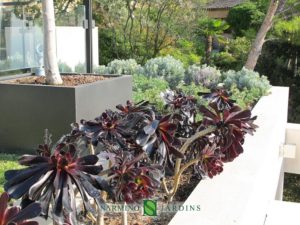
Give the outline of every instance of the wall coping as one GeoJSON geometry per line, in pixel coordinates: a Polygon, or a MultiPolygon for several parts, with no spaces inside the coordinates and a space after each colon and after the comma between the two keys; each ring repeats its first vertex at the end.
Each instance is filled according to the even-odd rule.
{"type": "Polygon", "coordinates": [[[206,225],[235,225],[239,224],[248,225],[263,225],[265,220],[269,205],[276,197],[278,185],[281,176],[283,172],[282,167],[283,160],[279,153],[280,145],[284,144],[285,140],[285,130],[287,122],[287,116],[289,89],[286,87],[272,87],[270,95],[262,97],[253,109],[252,114],[258,116],[256,123],[259,127],[253,136],[247,135],[244,147],[244,153],[232,162],[224,164],[224,172],[212,179],[208,179],[201,181],[188,198],[183,205],[200,205],[202,210],[188,212],[182,211],[178,212],[173,218],[169,224],[174,225],[184,224],[195,225],[201,224],[206,225]]]}

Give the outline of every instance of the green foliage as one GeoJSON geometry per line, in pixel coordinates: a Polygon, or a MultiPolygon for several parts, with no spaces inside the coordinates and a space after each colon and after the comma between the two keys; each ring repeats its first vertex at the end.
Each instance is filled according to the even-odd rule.
{"type": "Polygon", "coordinates": [[[30,64],[24,65],[23,58],[23,56],[18,53],[14,55],[9,57],[8,56],[6,60],[0,60],[0,66],[1,70],[7,70],[16,69],[25,68],[27,65],[31,65],[30,64]]]}
{"type": "Polygon", "coordinates": [[[260,97],[262,97],[261,93],[259,88],[255,87],[250,89],[245,88],[242,90],[238,89],[236,84],[233,84],[230,89],[232,96],[231,98],[236,101],[237,104],[241,107],[245,109],[247,108],[251,108],[252,107],[254,103],[258,101],[260,97]]]}
{"type": "Polygon", "coordinates": [[[148,77],[160,77],[166,80],[169,84],[169,85],[172,89],[176,87],[183,78],[184,76],[184,69],[183,64],[181,61],[177,60],[170,56],[165,56],[167,57],[159,57],[148,60],[144,66],[144,74],[148,77]]]}
{"type": "Polygon", "coordinates": [[[177,89],[179,89],[183,91],[186,95],[192,95],[196,97],[197,97],[199,92],[207,92],[210,90],[208,89],[202,85],[200,84],[196,84],[193,82],[188,85],[187,85],[183,83],[179,84],[177,87],[177,89]]]}
{"type": "Polygon", "coordinates": [[[229,25],[223,20],[218,19],[214,19],[206,17],[207,18],[201,18],[198,23],[198,30],[199,34],[205,36],[205,37],[210,36],[215,36],[224,33],[224,31],[228,29],[229,27],[229,25]]]}
{"type": "Polygon", "coordinates": [[[241,36],[245,33],[244,32],[251,28],[255,28],[257,31],[260,26],[264,18],[265,14],[265,13],[259,10],[258,5],[257,3],[251,2],[246,2],[244,3],[236,6],[230,9],[227,19],[226,19],[236,36],[241,36]]]}
{"type": "Polygon", "coordinates": [[[108,73],[107,69],[105,65],[98,65],[100,66],[96,66],[93,70],[94,73],[97,74],[104,75],[108,74],[108,73]]]}
{"type": "Polygon", "coordinates": [[[194,43],[190,41],[185,39],[180,39],[182,40],[178,40],[175,46],[170,46],[160,51],[160,56],[165,56],[169,55],[183,62],[184,66],[187,67],[192,64],[195,64],[200,62],[201,60],[201,58],[197,53],[194,43]]]}
{"type": "MultiPolygon", "coordinates": [[[[169,88],[167,83],[163,80],[159,78],[148,78],[142,75],[134,75],[133,78],[134,78],[133,97],[134,102],[137,102],[145,100],[150,102],[156,105],[159,111],[164,112],[166,111],[164,104],[159,94],[169,88]]],[[[239,90],[235,84],[233,84],[230,89],[232,95],[232,99],[236,100],[237,103],[243,108],[247,108],[252,107],[255,102],[258,101],[260,97],[258,88],[253,88],[249,90],[245,88],[243,90],[239,90]]],[[[176,88],[182,90],[185,94],[189,95],[193,95],[197,97],[197,102],[200,104],[206,105],[208,101],[198,96],[198,92],[208,92],[210,90],[200,84],[196,85],[193,81],[192,83],[188,85],[181,83],[176,88]]],[[[198,121],[202,118],[197,118],[198,121]]]]}
{"type": "Polygon", "coordinates": [[[230,53],[226,51],[225,52],[221,52],[213,54],[212,58],[213,62],[214,65],[223,70],[227,70],[234,69],[237,59],[230,53]]]}
{"type": "Polygon", "coordinates": [[[81,4],[81,0],[71,0],[73,1],[67,0],[56,0],[54,1],[55,11],[55,22],[56,26],[82,26],[82,21],[84,18],[85,14],[84,9],[81,4]]]}
{"type": "Polygon", "coordinates": [[[213,46],[213,38],[217,39],[220,43],[224,42],[225,37],[221,35],[229,28],[229,25],[223,20],[208,18],[207,17],[199,20],[198,25],[197,33],[202,40],[205,40],[206,51],[205,56],[205,63],[209,65],[211,65],[211,58],[213,46]]]}
{"type": "Polygon", "coordinates": [[[267,41],[263,49],[262,54],[259,59],[256,69],[261,74],[265,74],[269,78],[272,85],[279,86],[286,86],[290,87],[289,108],[288,121],[294,123],[300,123],[300,92],[299,88],[300,84],[300,78],[299,74],[300,68],[299,60],[300,50],[300,46],[293,45],[289,42],[277,41],[267,41]]]}
{"type": "Polygon", "coordinates": [[[99,40],[101,40],[101,44],[99,44],[98,48],[99,53],[101,53],[99,59],[101,64],[105,64],[106,65],[111,61],[117,58],[129,58],[128,53],[122,51],[122,50],[123,49],[116,46],[121,46],[121,41],[119,40],[120,36],[115,36],[114,32],[110,29],[105,28],[101,28],[99,31],[99,40]],[[111,43],[115,43],[114,45],[111,43]]]}
{"type": "Polygon", "coordinates": [[[240,58],[242,58],[242,61],[245,61],[247,57],[247,53],[249,52],[251,45],[251,41],[244,37],[237,37],[236,39],[230,40],[228,47],[228,52],[232,53],[235,57],[240,58]]]}
{"type": "Polygon", "coordinates": [[[217,69],[214,67],[209,66],[205,65],[200,66],[194,65],[192,65],[186,70],[184,80],[186,84],[191,84],[192,82],[198,85],[200,84],[201,85],[209,89],[217,85],[220,81],[221,76],[221,72],[217,69]]]}
{"type": "Polygon", "coordinates": [[[269,7],[270,0],[250,0],[251,2],[256,4],[257,8],[262,12],[266,12],[268,9],[268,5],[269,7]]]}
{"type": "Polygon", "coordinates": [[[79,63],[75,66],[75,70],[74,68],[75,73],[86,73],[86,65],[83,63],[79,63]]]}
{"type": "MultiPolygon", "coordinates": [[[[253,107],[254,103],[258,101],[261,96],[260,94],[260,90],[257,88],[253,88],[249,90],[245,88],[243,90],[239,90],[236,85],[237,84],[233,84],[230,89],[231,95],[231,99],[235,100],[238,105],[244,109],[245,109],[253,107]]],[[[180,84],[177,88],[183,91],[185,94],[197,96],[198,92],[209,92],[209,89],[208,89],[200,84],[196,85],[193,81],[190,85],[180,84]]],[[[197,98],[198,103],[201,104],[206,105],[208,100],[201,98],[199,95],[197,98]]]]}
{"type": "Polygon", "coordinates": [[[247,90],[251,92],[249,97],[249,93],[247,92],[245,93],[247,98],[252,98],[257,100],[262,96],[266,95],[270,89],[271,88],[270,83],[267,78],[268,77],[262,76],[260,76],[257,72],[243,68],[242,70],[238,71],[234,71],[232,70],[228,71],[222,75],[224,80],[223,79],[224,86],[228,89],[235,89],[235,87],[240,91],[245,91],[247,90]]]}
{"type": "Polygon", "coordinates": [[[300,203],[300,191],[299,193],[300,185],[300,176],[299,174],[285,173],[284,176],[284,184],[283,197],[283,201],[294,202],[300,203]]]}
{"type": "Polygon", "coordinates": [[[160,111],[164,111],[164,105],[163,101],[160,96],[160,93],[165,91],[165,90],[169,89],[168,83],[164,80],[161,78],[157,78],[147,77],[143,75],[134,75],[133,78],[133,98],[134,102],[144,101],[148,101],[156,105],[157,107],[160,111]]]}
{"type": "MultiPolygon", "coordinates": [[[[147,0],[134,1],[112,0],[96,0],[94,3],[96,13],[95,18],[96,24],[99,28],[99,39],[101,42],[99,49],[102,55],[100,60],[101,64],[106,64],[116,58],[121,59],[130,58],[134,58],[138,63],[143,64],[149,59],[158,56],[162,50],[170,46],[183,52],[187,51],[177,46],[177,39],[183,39],[192,40],[191,35],[198,20],[204,13],[202,9],[205,0],[190,0],[182,1],[166,0],[162,1],[156,0],[151,1],[147,0]]],[[[181,55],[174,53],[174,57],[181,55]]]]}
{"type": "Polygon", "coordinates": [[[274,29],[274,34],[282,40],[290,43],[294,45],[296,45],[300,46],[300,16],[296,16],[298,17],[294,17],[290,20],[281,20],[276,23],[274,29]]]}
{"type": "Polygon", "coordinates": [[[59,61],[58,63],[59,71],[62,73],[72,73],[73,71],[71,67],[69,66],[64,62],[59,61]]]}
{"type": "MultiPolygon", "coordinates": [[[[268,93],[270,87],[269,83],[265,77],[260,77],[257,73],[243,69],[244,70],[236,72],[234,71],[229,71],[223,75],[226,88],[231,91],[232,95],[232,99],[236,100],[236,102],[244,108],[248,108],[252,106],[262,96],[268,93]]],[[[145,100],[157,105],[160,111],[165,111],[164,104],[159,94],[169,88],[169,86],[167,82],[163,79],[161,77],[157,78],[147,77],[143,75],[134,75],[133,78],[134,85],[133,86],[133,98],[134,102],[137,102],[145,100]]],[[[198,96],[197,98],[198,102],[205,105],[206,101],[196,94],[199,92],[208,92],[209,88],[206,87],[200,83],[195,84],[192,80],[189,84],[181,83],[175,88],[182,90],[185,94],[190,95],[198,96]]],[[[207,70],[209,72],[213,71],[212,76],[216,76],[220,80],[220,71],[212,67],[207,67],[204,65],[201,67],[194,65],[188,68],[190,74],[197,74],[198,71],[202,69],[207,70]]]]}
{"type": "Polygon", "coordinates": [[[244,65],[247,59],[248,54],[251,47],[251,41],[248,39],[244,37],[238,37],[235,39],[230,40],[225,52],[220,52],[213,55],[213,63],[218,67],[223,70],[231,70],[229,69],[237,70],[241,70],[244,65]]]}
{"type": "Polygon", "coordinates": [[[124,60],[120,60],[116,59],[109,63],[106,68],[107,73],[112,74],[116,74],[121,75],[119,74],[132,75],[141,72],[141,66],[133,59],[124,60]]]}

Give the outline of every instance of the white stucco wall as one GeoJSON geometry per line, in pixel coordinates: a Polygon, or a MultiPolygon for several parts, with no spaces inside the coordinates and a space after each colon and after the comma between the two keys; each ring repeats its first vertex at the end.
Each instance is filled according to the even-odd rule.
{"type": "Polygon", "coordinates": [[[300,174],[300,124],[293,124],[289,123],[288,125],[287,123],[286,134],[286,144],[296,145],[296,153],[295,158],[288,159],[288,158],[284,160],[284,171],[290,173],[300,174]]]}
{"type": "MultiPolygon", "coordinates": [[[[73,69],[79,63],[85,63],[86,59],[85,50],[85,29],[81,27],[68,27],[60,26],[56,28],[57,44],[57,52],[58,60],[65,63],[73,69]]],[[[98,28],[93,28],[93,63],[97,66],[99,61],[98,44],[98,28]]]]}
{"type": "Polygon", "coordinates": [[[272,87],[272,94],[261,98],[253,110],[253,114],[258,116],[256,123],[259,127],[254,136],[247,136],[244,146],[244,153],[230,163],[225,164],[223,173],[213,178],[201,181],[186,201],[184,205],[201,205],[201,211],[191,212],[178,212],[169,224],[174,225],[186,224],[193,225],[247,225],[263,225],[271,202],[275,201],[277,189],[282,173],[282,165],[283,159],[279,153],[280,145],[285,142],[285,129],[287,122],[288,94],[288,88],[282,87],[272,87]]]}

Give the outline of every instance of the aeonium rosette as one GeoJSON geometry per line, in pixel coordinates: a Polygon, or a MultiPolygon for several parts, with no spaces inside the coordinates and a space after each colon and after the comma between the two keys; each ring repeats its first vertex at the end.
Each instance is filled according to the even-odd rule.
{"type": "Polygon", "coordinates": [[[132,102],[127,100],[126,105],[124,105],[120,104],[115,107],[122,112],[120,113],[126,116],[126,115],[136,113],[141,114],[145,117],[151,120],[155,118],[155,113],[153,109],[153,106],[150,105],[148,101],[142,101],[135,104],[132,102]]]}
{"type": "MultiPolygon", "coordinates": [[[[182,110],[187,110],[187,106],[194,107],[197,101],[195,97],[193,96],[187,95],[183,92],[179,90],[175,91],[168,90],[165,92],[161,92],[160,95],[164,102],[166,106],[167,107],[171,109],[172,111],[176,111],[177,109],[182,110]]],[[[195,110],[192,112],[195,113],[195,110]]]]}
{"type": "Polygon", "coordinates": [[[219,174],[223,171],[222,154],[217,148],[216,144],[211,145],[207,144],[199,153],[198,158],[199,156],[199,163],[194,166],[195,170],[197,171],[201,178],[204,177],[208,176],[210,178],[214,178],[212,177],[218,174],[219,174]]]}
{"type": "Polygon", "coordinates": [[[87,120],[81,120],[79,124],[75,123],[73,125],[73,129],[72,133],[77,135],[79,134],[88,143],[92,143],[95,147],[99,143],[103,145],[106,151],[114,152],[119,150],[124,149],[130,150],[130,146],[135,143],[135,138],[140,129],[142,129],[147,123],[155,118],[155,114],[153,110],[147,104],[149,103],[143,102],[137,105],[135,105],[128,101],[126,106],[118,105],[117,107],[120,111],[107,110],[98,117],[93,120],[85,121],[87,120]]]}
{"type": "Polygon", "coordinates": [[[4,186],[5,189],[12,198],[17,199],[23,197],[22,204],[25,205],[29,202],[38,201],[41,203],[42,209],[41,215],[47,218],[50,204],[53,198],[53,217],[58,223],[62,223],[65,219],[73,221],[72,224],[76,223],[76,217],[70,215],[76,213],[75,194],[75,189],[78,189],[83,202],[85,212],[95,212],[90,203],[89,198],[94,198],[99,205],[102,201],[100,194],[99,186],[94,176],[100,173],[102,169],[102,165],[97,165],[98,157],[94,155],[90,155],[78,157],[75,145],[72,143],[62,142],[55,147],[52,156],[28,155],[24,155],[19,159],[19,163],[27,168],[16,170],[10,170],[5,172],[5,177],[7,181],[4,186]]]}
{"type": "Polygon", "coordinates": [[[200,107],[200,111],[203,115],[203,119],[202,126],[206,127],[213,126],[217,127],[216,131],[214,132],[215,136],[214,142],[221,148],[221,152],[225,155],[221,158],[223,162],[233,161],[237,156],[243,152],[243,148],[242,145],[244,141],[244,137],[246,133],[253,134],[253,133],[257,127],[253,122],[257,117],[251,117],[251,111],[247,109],[243,111],[239,106],[234,106],[229,109],[225,109],[222,111],[220,111],[216,103],[214,102],[209,104],[209,108],[202,106],[200,107]]]}
{"type": "Polygon", "coordinates": [[[200,125],[196,122],[197,108],[197,100],[194,96],[188,95],[181,91],[180,90],[174,91],[167,90],[166,92],[162,93],[161,94],[161,98],[162,97],[165,103],[166,107],[170,109],[173,114],[177,114],[178,116],[176,117],[177,121],[177,125],[176,136],[179,137],[184,138],[188,138],[192,136],[195,132],[198,125],[200,125]]]}
{"type": "Polygon", "coordinates": [[[107,147],[111,145],[112,146],[122,147],[120,148],[126,147],[126,138],[131,137],[135,131],[127,127],[127,121],[120,113],[109,110],[107,110],[94,120],[85,121],[87,120],[81,120],[80,124],[75,124],[79,132],[84,136],[96,147],[99,142],[103,144],[107,147]]]}
{"type": "Polygon", "coordinates": [[[174,165],[172,158],[173,156],[177,158],[183,158],[184,156],[178,149],[180,148],[181,144],[180,140],[174,135],[177,129],[177,126],[175,122],[172,118],[172,115],[165,116],[148,122],[150,123],[144,127],[138,134],[136,139],[136,143],[141,146],[143,150],[147,153],[152,161],[161,165],[164,165],[171,169],[174,165]]]}
{"type": "Polygon", "coordinates": [[[203,96],[203,98],[207,99],[211,102],[209,103],[215,103],[219,111],[223,111],[223,110],[232,108],[234,105],[235,101],[230,98],[230,93],[226,90],[224,88],[218,87],[219,88],[212,89],[210,93],[199,92],[198,95],[203,96]]]}
{"type": "Polygon", "coordinates": [[[111,160],[112,165],[111,165],[109,178],[111,186],[114,190],[115,194],[115,200],[128,203],[137,202],[146,198],[149,198],[153,196],[156,190],[160,188],[160,184],[163,174],[163,170],[162,166],[158,165],[152,164],[147,160],[147,156],[144,152],[138,155],[134,155],[129,152],[120,151],[117,154],[113,153],[109,153],[111,160]]]}

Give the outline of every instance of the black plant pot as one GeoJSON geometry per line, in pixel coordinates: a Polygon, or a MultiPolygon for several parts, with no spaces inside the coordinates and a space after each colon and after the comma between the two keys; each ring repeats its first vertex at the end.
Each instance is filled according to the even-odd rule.
{"type": "Polygon", "coordinates": [[[128,75],[122,76],[110,76],[110,78],[92,83],[71,87],[43,85],[12,84],[0,83],[0,151],[10,153],[27,153],[35,151],[37,145],[43,143],[44,130],[47,128],[52,135],[52,141],[55,142],[63,135],[70,131],[70,124],[81,119],[93,119],[98,116],[106,109],[114,109],[117,104],[123,104],[132,97],[132,77],[128,75]]]}

